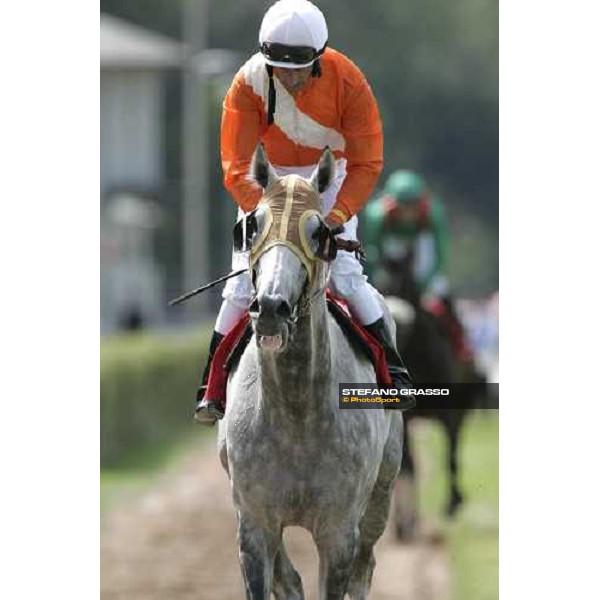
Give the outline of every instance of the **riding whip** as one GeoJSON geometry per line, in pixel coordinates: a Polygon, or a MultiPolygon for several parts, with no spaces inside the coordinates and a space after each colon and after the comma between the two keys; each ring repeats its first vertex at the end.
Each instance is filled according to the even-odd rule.
{"type": "Polygon", "coordinates": [[[168,306],[174,306],[183,302],[194,296],[203,292],[204,291],[213,287],[219,283],[239,275],[249,270],[245,268],[230,273],[200,287],[185,293],[182,295],[168,302],[168,306]]]}

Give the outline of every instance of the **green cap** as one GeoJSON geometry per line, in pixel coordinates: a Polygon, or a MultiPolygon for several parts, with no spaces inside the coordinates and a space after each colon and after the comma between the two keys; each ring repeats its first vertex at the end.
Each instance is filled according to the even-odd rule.
{"type": "Polygon", "coordinates": [[[405,170],[400,170],[392,173],[386,182],[384,190],[386,194],[393,196],[398,202],[408,202],[416,200],[424,194],[426,187],[423,178],[414,172],[405,170]]]}

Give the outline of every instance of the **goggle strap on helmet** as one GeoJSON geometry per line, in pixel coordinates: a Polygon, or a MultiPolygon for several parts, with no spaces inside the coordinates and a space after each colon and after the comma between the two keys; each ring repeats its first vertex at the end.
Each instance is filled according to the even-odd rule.
{"type": "Polygon", "coordinates": [[[267,59],[274,62],[275,64],[279,63],[283,65],[290,65],[298,67],[303,66],[307,66],[320,57],[324,52],[327,46],[327,41],[319,51],[313,47],[305,46],[291,46],[278,43],[264,42],[260,45],[259,50],[263,55],[267,59]]]}

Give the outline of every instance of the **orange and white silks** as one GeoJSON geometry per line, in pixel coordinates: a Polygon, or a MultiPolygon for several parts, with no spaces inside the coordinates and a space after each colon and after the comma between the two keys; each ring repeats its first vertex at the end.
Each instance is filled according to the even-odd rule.
{"type": "Polygon", "coordinates": [[[255,208],[261,196],[261,190],[247,179],[248,168],[257,143],[262,140],[270,161],[276,167],[307,167],[316,165],[324,148],[329,145],[336,159],[345,163],[347,174],[329,215],[340,222],[345,222],[360,210],[367,201],[383,167],[383,138],[381,121],[376,102],[368,82],[357,66],[341,53],[329,48],[321,58],[322,77],[312,77],[304,89],[294,96],[288,93],[275,76],[276,106],[273,125],[267,126],[268,78],[263,57],[259,52],[250,58],[237,73],[224,101],[221,129],[221,154],[225,186],[242,209],[247,212],[255,208]]]}

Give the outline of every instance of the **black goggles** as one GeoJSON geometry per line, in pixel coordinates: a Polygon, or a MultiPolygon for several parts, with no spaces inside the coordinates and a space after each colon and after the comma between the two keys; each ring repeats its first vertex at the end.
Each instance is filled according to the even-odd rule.
{"type": "Polygon", "coordinates": [[[263,55],[270,60],[277,62],[287,63],[300,65],[310,63],[317,59],[323,53],[324,49],[318,51],[312,47],[302,46],[292,46],[276,43],[264,42],[261,46],[260,50],[263,55]]]}

